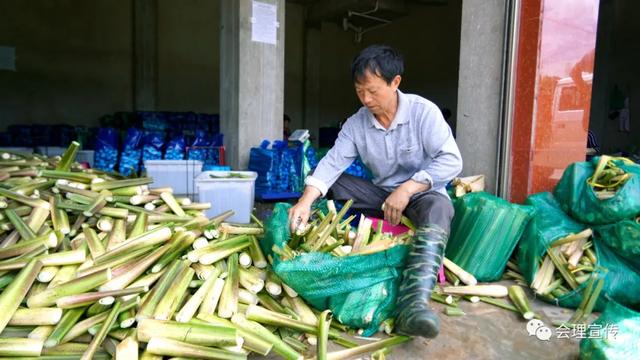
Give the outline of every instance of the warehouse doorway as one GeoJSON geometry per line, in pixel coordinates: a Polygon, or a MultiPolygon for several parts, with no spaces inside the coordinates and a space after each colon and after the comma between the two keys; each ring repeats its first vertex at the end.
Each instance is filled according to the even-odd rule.
{"type": "Polygon", "coordinates": [[[454,133],[456,129],[462,0],[345,1],[341,2],[329,1],[292,0],[287,2],[287,13],[285,59],[285,113],[290,116],[293,128],[306,128],[310,130],[315,146],[327,147],[333,144],[340,123],[356,112],[361,105],[355,94],[350,76],[350,63],[358,52],[369,45],[379,43],[390,45],[400,51],[405,59],[405,71],[400,88],[403,92],[421,95],[434,103],[443,110],[454,133]]]}
{"type": "Polygon", "coordinates": [[[636,38],[640,31],[640,23],[634,18],[640,11],[640,3],[632,0],[601,0],[600,5],[596,46],[592,96],[589,129],[592,135],[592,145],[595,153],[614,154],[628,157],[640,162],[640,127],[636,121],[640,112],[640,71],[637,65],[640,61],[640,46],[636,38]]]}

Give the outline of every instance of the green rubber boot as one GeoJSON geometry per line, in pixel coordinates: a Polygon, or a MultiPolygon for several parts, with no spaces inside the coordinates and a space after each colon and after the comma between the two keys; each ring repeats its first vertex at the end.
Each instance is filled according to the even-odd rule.
{"type": "Polygon", "coordinates": [[[437,275],[443,260],[444,251],[449,234],[437,226],[427,226],[418,228],[413,239],[412,249],[408,256],[405,270],[403,272],[403,279],[399,289],[397,304],[396,329],[399,334],[432,338],[438,336],[440,324],[438,316],[428,305],[432,290],[437,281],[437,275]]]}

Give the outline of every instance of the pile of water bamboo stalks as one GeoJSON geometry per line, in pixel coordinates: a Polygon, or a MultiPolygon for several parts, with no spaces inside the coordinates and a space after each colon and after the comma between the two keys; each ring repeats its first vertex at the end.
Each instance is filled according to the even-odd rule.
{"type": "MultiPolygon", "coordinates": [[[[354,219],[354,215],[344,218],[353,201],[347,201],[341,209],[337,212],[333,201],[327,201],[328,212],[315,210],[310,222],[307,226],[300,228],[292,235],[287,244],[283,247],[274,246],[272,250],[285,260],[290,260],[303,253],[318,251],[326,252],[338,257],[355,255],[370,254],[387,250],[397,245],[410,243],[415,230],[414,225],[404,216],[401,222],[409,228],[409,232],[396,236],[383,232],[382,221],[378,222],[377,228],[372,227],[372,220],[363,216],[359,220],[357,228],[353,228],[349,225],[354,219]]],[[[479,284],[474,276],[449,260],[444,258],[445,276],[440,285],[436,286],[431,296],[432,300],[446,305],[444,313],[451,316],[465,315],[458,303],[463,299],[474,303],[482,301],[496,306],[524,314],[528,317],[533,317],[525,295],[521,288],[511,291],[508,287],[497,284],[479,284]],[[509,296],[516,306],[500,299],[509,296]],[[522,309],[517,304],[524,304],[522,309]]],[[[380,330],[389,334],[393,332],[394,319],[388,319],[381,324],[380,330]]]]}
{"type": "Polygon", "coordinates": [[[593,175],[587,181],[593,188],[595,196],[601,200],[611,199],[632,175],[627,173],[623,169],[617,166],[614,160],[622,160],[624,163],[633,164],[632,160],[620,157],[613,157],[606,155],[601,155],[593,175]]]}
{"type": "MultiPolygon", "coordinates": [[[[539,264],[539,268],[530,285],[533,292],[539,297],[553,303],[570,293],[579,289],[585,283],[582,293],[582,301],[569,323],[578,323],[587,319],[594,307],[604,285],[604,278],[595,274],[598,262],[593,246],[591,228],[576,234],[570,234],[551,243],[539,264]]],[[[519,285],[527,286],[526,280],[519,272],[518,266],[510,260],[505,277],[515,280],[519,285]]]]}
{"type": "Polygon", "coordinates": [[[74,142],[62,157],[51,158],[7,152],[1,154],[0,173],[0,357],[59,359],[151,359],[174,358],[212,359],[246,359],[250,353],[265,355],[274,353],[286,359],[300,359],[315,352],[318,359],[339,359],[373,352],[382,359],[390,347],[408,341],[409,337],[397,336],[359,346],[343,332],[350,330],[331,319],[331,313],[313,310],[271,272],[259,245],[262,223],[234,224],[224,221],[234,214],[229,211],[210,219],[202,212],[211,206],[175,196],[170,188],[153,188],[151,178],[128,179],[116,174],[80,168],[74,161],[79,145],[74,142]],[[344,346],[344,350],[327,352],[328,341],[344,346]]]}
{"type": "Polygon", "coordinates": [[[415,229],[407,218],[403,216],[402,223],[408,226],[410,231],[397,236],[383,232],[383,222],[379,220],[377,228],[372,228],[373,220],[361,215],[357,228],[352,228],[351,224],[355,218],[355,214],[345,218],[346,214],[354,201],[348,200],[339,211],[337,211],[334,202],[330,200],[326,202],[329,211],[325,213],[317,209],[313,212],[309,223],[305,227],[300,227],[294,232],[286,245],[281,248],[274,245],[273,249],[283,260],[289,260],[302,253],[309,252],[326,252],[338,257],[353,255],[365,255],[387,250],[399,244],[408,244],[411,240],[415,229]]]}
{"type": "Polygon", "coordinates": [[[500,284],[479,284],[475,277],[447,258],[445,257],[443,261],[444,269],[444,278],[440,279],[440,284],[435,287],[430,299],[445,305],[444,314],[451,316],[458,316],[465,315],[464,311],[458,306],[462,300],[472,303],[482,302],[521,314],[526,319],[530,319],[535,316],[524,291],[520,285],[513,285],[508,287],[500,284]],[[511,302],[502,299],[507,297],[511,302]]]}

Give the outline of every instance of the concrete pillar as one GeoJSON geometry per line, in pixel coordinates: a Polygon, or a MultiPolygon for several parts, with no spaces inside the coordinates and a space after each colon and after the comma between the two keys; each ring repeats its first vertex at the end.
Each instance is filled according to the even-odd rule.
{"type": "Polygon", "coordinates": [[[505,0],[464,0],[462,4],[462,10],[459,79],[458,88],[457,126],[457,141],[462,154],[464,164],[463,175],[485,174],[486,178],[486,190],[492,193],[496,192],[496,172],[500,133],[502,76],[505,18],[505,0]]]}
{"type": "Polygon", "coordinates": [[[146,110],[150,111],[156,109],[157,93],[157,34],[158,4],[157,0],[138,0],[133,1],[134,39],[134,110],[146,110]]]}
{"type": "Polygon", "coordinates": [[[221,0],[220,63],[220,101],[221,129],[225,136],[225,144],[227,152],[227,163],[237,170],[247,168],[250,148],[259,145],[263,139],[274,140],[282,138],[283,130],[284,84],[284,52],[285,0],[260,0],[261,3],[271,4],[277,6],[277,18],[278,24],[276,45],[252,40],[252,21],[255,17],[252,13],[254,0],[221,0]]]}

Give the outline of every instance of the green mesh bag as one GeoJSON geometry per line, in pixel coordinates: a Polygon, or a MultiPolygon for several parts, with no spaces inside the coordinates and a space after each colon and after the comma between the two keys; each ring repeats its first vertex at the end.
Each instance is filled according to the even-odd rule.
{"type": "Polygon", "coordinates": [[[556,186],[554,192],[555,197],[561,205],[562,209],[573,218],[583,223],[599,225],[615,223],[622,220],[631,218],[640,213],[640,166],[634,165],[627,165],[619,160],[615,161],[617,166],[632,175],[611,199],[601,200],[597,198],[593,189],[587,182],[588,178],[592,176],[599,158],[597,157],[588,162],[576,162],[566,168],[561,179],[556,186]]]}
{"type": "Polygon", "coordinates": [[[621,257],[628,261],[629,264],[633,266],[635,270],[640,272],[640,224],[633,220],[624,220],[617,223],[608,225],[598,226],[594,227],[595,236],[602,242],[606,244],[621,257]]]}
{"type": "MultiPolygon", "coordinates": [[[[545,192],[532,195],[525,202],[535,208],[536,214],[528,225],[520,242],[518,254],[518,263],[522,273],[528,283],[531,283],[539,267],[539,263],[551,243],[572,233],[577,233],[585,229],[585,225],[578,223],[565,214],[551,193],[545,192]]],[[[599,298],[594,309],[602,310],[608,298],[632,306],[640,302],[640,275],[623,259],[617,256],[613,250],[597,238],[593,238],[594,248],[598,261],[595,266],[605,271],[596,270],[593,276],[605,276],[605,283],[599,298]]],[[[587,284],[586,281],[575,290],[557,299],[555,304],[562,307],[573,308],[578,307],[582,299],[582,293],[587,284]]]]}
{"type": "Polygon", "coordinates": [[[273,270],[283,281],[314,307],[320,310],[331,309],[334,316],[342,323],[352,327],[365,329],[364,335],[369,336],[375,333],[383,321],[393,316],[400,277],[408,250],[408,246],[400,245],[379,253],[341,257],[336,257],[326,253],[318,252],[302,254],[291,260],[283,261],[271,250],[273,245],[281,246],[289,240],[288,215],[289,204],[277,203],[271,216],[265,223],[266,231],[261,243],[264,252],[274,257],[273,270]]]}
{"type": "Polygon", "coordinates": [[[451,227],[451,235],[445,251],[447,257],[455,263],[472,274],[480,281],[495,281],[500,279],[509,259],[534,212],[531,207],[513,204],[490,194],[481,192],[467,194],[454,201],[455,214],[451,227]]]}
{"type": "Polygon", "coordinates": [[[580,359],[587,360],[605,360],[630,359],[637,358],[640,351],[640,314],[619,304],[614,301],[610,301],[599,318],[592,323],[589,327],[593,331],[598,330],[599,336],[590,336],[582,340],[580,344],[580,359]]]}

